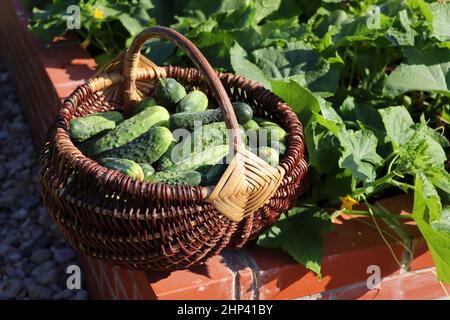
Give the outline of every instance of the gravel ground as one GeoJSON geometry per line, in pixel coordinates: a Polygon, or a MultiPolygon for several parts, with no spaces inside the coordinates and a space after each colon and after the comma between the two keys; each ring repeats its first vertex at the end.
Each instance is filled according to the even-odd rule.
{"type": "Polygon", "coordinates": [[[7,69],[0,63],[0,299],[87,299],[89,294],[84,290],[68,290],[66,284],[68,275],[66,271],[67,266],[74,264],[79,265],[75,253],[59,232],[56,225],[51,220],[42,204],[40,188],[38,180],[38,153],[34,146],[29,129],[23,118],[19,101],[14,92],[7,69]]]}

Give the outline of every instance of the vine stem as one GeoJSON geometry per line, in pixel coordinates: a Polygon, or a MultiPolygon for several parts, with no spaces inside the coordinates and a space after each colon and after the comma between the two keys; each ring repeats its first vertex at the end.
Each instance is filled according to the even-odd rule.
{"type": "MultiPolygon", "coordinates": [[[[352,84],[354,73],[355,68],[356,64],[356,58],[354,57],[353,60],[351,67],[350,76],[347,89],[348,90],[350,91],[352,88],[352,84]]],[[[356,56],[357,56],[357,48],[355,45],[354,50],[355,48],[354,56],[356,56]]]]}
{"type": "Polygon", "coordinates": [[[391,184],[398,187],[403,187],[408,189],[415,190],[415,187],[409,184],[400,182],[392,179],[388,182],[391,184]]]}
{"type": "MultiPolygon", "coordinates": [[[[404,249],[408,251],[411,255],[412,256],[413,254],[410,248],[402,242],[397,239],[391,234],[385,230],[381,229],[374,224],[369,223],[358,217],[353,217],[359,222],[369,226],[384,234],[393,240],[394,240],[400,244],[404,249]]],[[[353,212],[356,215],[371,215],[369,211],[365,211],[351,210],[343,209],[345,210],[338,210],[331,215],[332,220],[337,218],[343,213],[353,212]]],[[[402,216],[398,216],[399,219],[412,219],[410,216],[406,215],[402,216]]],[[[377,215],[379,214],[376,214],[372,211],[373,214],[377,215]]],[[[381,214],[380,217],[382,217],[381,214]]]]}
{"type": "Polygon", "coordinates": [[[391,246],[385,237],[383,232],[379,226],[374,215],[373,211],[364,195],[362,195],[363,199],[367,206],[370,214],[377,230],[379,233],[383,241],[384,241],[392,255],[396,262],[399,266],[401,268],[403,267],[401,263],[396,256],[391,246]]]}

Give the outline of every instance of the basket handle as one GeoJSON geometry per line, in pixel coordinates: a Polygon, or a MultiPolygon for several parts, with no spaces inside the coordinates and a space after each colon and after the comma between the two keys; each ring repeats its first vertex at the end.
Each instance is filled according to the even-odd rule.
{"type": "Polygon", "coordinates": [[[233,148],[234,154],[236,146],[242,145],[242,140],[239,133],[239,127],[234,110],[226,92],[219,78],[209,63],[197,47],[188,39],[176,31],[166,27],[158,26],[147,28],[135,37],[130,47],[125,54],[124,64],[122,70],[124,95],[123,95],[125,107],[136,102],[136,80],[141,48],[148,39],[157,38],[169,41],[185,52],[204,76],[216,99],[222,111],[227,128],[230,129],[233,139],[233,148]]]}

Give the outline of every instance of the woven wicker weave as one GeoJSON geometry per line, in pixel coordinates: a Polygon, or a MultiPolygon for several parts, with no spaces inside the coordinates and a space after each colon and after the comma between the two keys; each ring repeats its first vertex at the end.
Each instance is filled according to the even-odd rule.
{"type": "Polygon", "coordinates": [[[49,132],[41,153],[40,173],[44,202],[54,221],[59,225],[68,241],[82,253],[109,261],[115,266],[143,270],[172,270],[188,267],[218,253],[225,247],[240,247],[276,221],[281,213],[290,208],[295,198],[305,190],[304,180],[307,170],[304,154],[303,130],[300,122],[289,106],[268,90],[254,82],[228,73],[216,73],[195,46],[179,33],[165,27],[152,27],[138,35],[126,53],[116,58],[85,84],[77,88],[65,101],[52,128],[49,132]],[[188,90],[195,86],[202,89],[211,99],[216,99],[222,110],[227,126],[232,132],[234,156],[228,168],[216,186],[200,187],[147,183],[135,180],[116,171],[105,168],[82,154],[72,142],[68,133],[70,119],[97,112],[119,110],[128,115],[137,101],[154,94],[154,81],[160,77],[171,77],[182,83],[188,90]],[[235,101],[244,101],[253,108],[255,115],[266,117],[280,124],[288,134],[286,152],[278,167],[274,168],[244,149],[237,129],[238,125],[230,100],[235,101]],[[144,41],[155,37],[169,40],[187,53],[199,69],[172,67],[158,67],[139,53],[144,41]]]}

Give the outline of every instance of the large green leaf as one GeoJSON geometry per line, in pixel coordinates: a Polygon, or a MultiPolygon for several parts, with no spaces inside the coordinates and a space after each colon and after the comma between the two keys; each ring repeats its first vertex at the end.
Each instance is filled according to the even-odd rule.
{"type": "Polygon", "coordinates": [[[441,3],[435,2],[437,3],[428,4],[432,14],[432,35],[439,40],[444,41],[450,41],[450,3],[448,2],[441,3]]]}
{"type": "Polygon", "coordinates": [[[236,42],[230,51],[230,58],[231,64],[236,74],[244,76],[249,79],[253,80],[261,84],[270,89],[270,81],[261,69],[247,59],[247,54],[245,50],[236,42]]]}
{"type": "Polygon", "coordinates": [[[450,283],[450,235],[448,227],[448,208],[444,214],[439,196],[435,188],[425,175],[421,174],[416,174],[415,185],[414,207],[412,215],[427,243],[432,255],[436,268],[438,279],[445,282],[450,283]]]}
{"type": "Polygon", "coordinates": [[[450,96],[450,48],[434,48],[423,50],[416,48],[405,48],[406,63],[400,65],[390,74],[385,84],[384,93],[390,96],[396,96],[411,91],[426,91],[439,92],[450,96]]]}
{"type": "Polygon", "coordinates": [[[240,30],[245,29],[251,26],[255,23],[255,17],[257,13],[256,9],[254,5],[248,5],[236,10],[229,13],[225,16],[221,25],[221,28],[228,30],[240,30]]]}
{"type": "Polygon", "coordinates": [[[275,225],[260,235],[258,241],[258,245],[265,247],[272,248],[280,247],[291,255],[295,260],[316,273],[321,277],[321,265],[323,257],[323,241],[321,234],[331,229],[332,225],[329,216],[326,211],[318,207],[312,206],[306,207],[297,207],[290,210],[287,216],[283,215],[275,225]]]}
{"type": "Polygon", "coordinates": [[[386,35],[388,39],[395,45],[406,46],[414,46],[415,43],[414,38],[416,34],[415,30],[411,27],[411,23],[408,17],[407,10],[401,10],[395,18],[392,26],[388,30],[386,35]]]}
{"type": "Polygon", "coordinates": [[[339,72],[337,68],[329,63],[309,46],[297,41],[298,42],[288,43],[285,48],[271,47],[259,49],[253,52],[253,59],[249,60],[246,54],[236,46],[230,51],[233,69],[237,73],[262,83],[267,87],[268,79],[285,79],[294,77],[303,84],[307,86],[309,90],[328,96],[336,90],[339,78],[339,72]]]}
{"type": "Polygon", "coordinates": [[[297,81],[293,79],[288,79],[286,80],[271,80],[271,84],[272,90],[275,94],[282,98],[288,105],[292,107],[304,125],[307,125],[313,113],[319,112],[321,103],[318,97],[316,96],[309,90],[303,86],[297,81]]]}
{"type": "Polygon", "coordinates": [[[136,35],[143,30],[143,27],[140,22],[136,19],[127,14],[121,14],[117,16],[119,17],[118,18],[126,30],[129,32],[131,36],[135,36],[136,35]]]}
{"type": "Polygon", "coordinates": [[[393,107],[390,107],[379,110],[387,133],[387,136],[392,143],[395,151],[398,147],[404,143],[409,140],[414,133],[414,131],[411,127],[414,123],[407,109],[403,106],[397,106],[393,107]]]}
{"type": "Polygon", "coordinates": [[[380,13],[379,18],[379,25],[377,25],[377,20],[367,15],[358,17],[352,20],[348,18],[337,33],[333,37],[333,42],[338,46],[343,46],[353,42],[358,42],[372,40],[376,40],[379,38],[384,38],[392,24],[392,19],[380,13]]]}
{"type": "Polygon", "coordinates": [[[257,0],[253,3],[255,3],[256,12],[255,19],[255,23],[258,23],[263,19],[272,13],[279,9],[280,5],[282,1],[280,0],[257,0]]]}
{"type": "Polygon", "coordinates": [[[331,68],[329,63],[309,46],[301,42],[295,42],[293,43],[288,43],[286,47],[281,49],[276,47],[263,48],[255,51],[253,53],[255,63],[269,78],[282,79],[294,76],[301,76],[306,82],[310,90],[316,92],[334,93],[337,87],[339,78],[339,74],[335,68],[331,68]]]}
{"type": "Polygon", "coordinates": [[[221,67],[227,69],[230,67],[229,54],[230,50],[234,43],[232,36],[225,30],[219,30],[214,32],[209,32],[205,31],[201,32],[193,39],[195,44],[201,49],[203,54],[205,55],[209,62],[217,68],[221,67]]]}
{"type": "Polygon", "coordinates": [[[270,20],[261,26],[257,26],[257,32],[259,32],[262,38],[261,47],[267,47],[275,45],[286,46],[288,43],[295,42],[307,36],[309,32],[306,24],[299,24],[298,17],[293,18],[274,20],[270,20]]]}
{"type": "MultiPolygon", "coordinates": [[[[230,12],[240,9],[243,5],[243,0],[217,0],[213,1],[209,0],[190,0],[185,9],[187,11],[193,11],[198,10],[202,12],[207,16],[219,13],[230,12]]],[[[249,1],[245,1],[246,3],[249,1]]]]}
{"type": "Polygon", "coordinates": [[[350,170],[357,181],[370,182],[374,180],[376,176],[376,169],[384,160],[376,153],[377,139],[371,131],[364,130],[364,131],[349,132],[348,139],[340,139],[340,142],[344,149],[341,157],[339,160],[339,164],[341,168],[345,168],[350,170]]]}
{"type": "Polygon", "coordinates": [[[313,121],[305,129],[305,137],[309,158],[309,165],[317,169],[321,173],[325,174],[336,170],[338,166],[338,160],[340,156],[339,146],[340,146],[339,142],[334,135],[329,132],[326,128],[322,126],[317,122],[313,121]]]}

